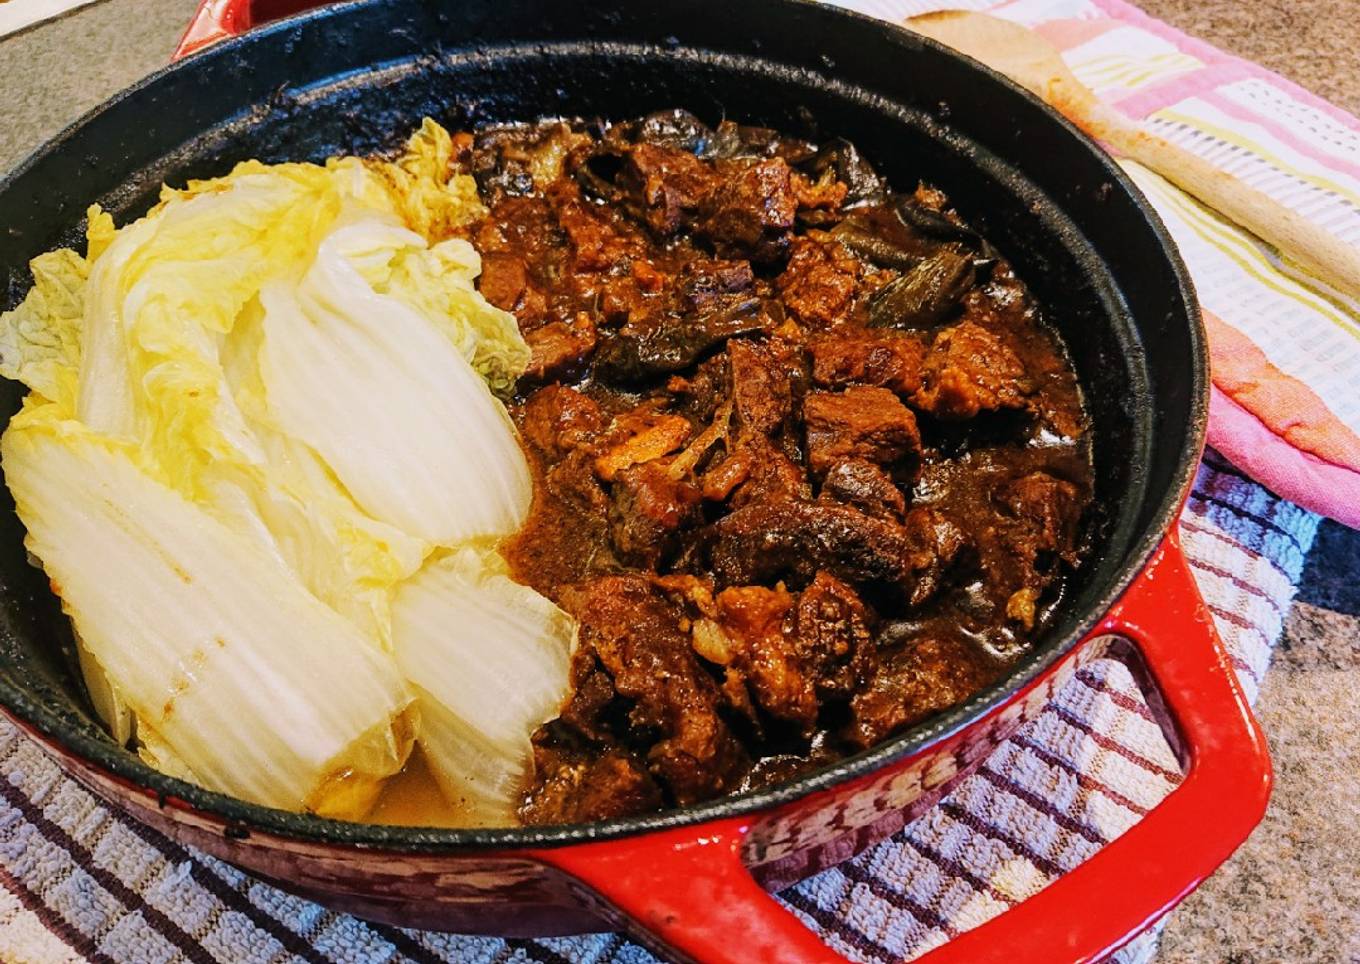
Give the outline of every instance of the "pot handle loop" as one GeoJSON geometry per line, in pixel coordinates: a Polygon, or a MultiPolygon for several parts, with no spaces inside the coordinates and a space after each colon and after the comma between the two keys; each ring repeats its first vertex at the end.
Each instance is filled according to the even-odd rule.
{"type": "Polygon", "coordinates": [[[756,882],[742,861],[742,846],[750,825],[749,818],[733,818],[631,838],[539,851],[532,856],[567,873],[587,891],[581,895],[598,907],[601,915],[625,926],[634,938],[648,945],[666,960],[696,961],[705,964],[844,964],[844,960],[756,882]]]}
{"type": "Polygon", "coordinates": [[[252,0],[202,0],[171,58],[172,62],[177,61],[217,42],[237,35],[252,27],[251,12],[252,0]]]}
{"type": "MultiPolygon", "coordinates": [[[[1144,689],[1188,772],[1181,784],[1127,832],[1032,897],[918,958],[922,964],[1041,964],[1099,961],[1159,919],[1224,861],[1260,821],[1270,795],[1271,771],[1266,745],[1196,587],[1173,529],[1134,583],[1086,642],[1117,633],[1137,648],[1152,686],[1144,689]]],[[[712,964],[748,962],[839,962],[844,960],[755,882],[742,862],[742,845],[752,818],[735,818],[614,841],[537,851],[535,857],[567,873],[604,902],[641,939],[670,956],[712,964]]]]}

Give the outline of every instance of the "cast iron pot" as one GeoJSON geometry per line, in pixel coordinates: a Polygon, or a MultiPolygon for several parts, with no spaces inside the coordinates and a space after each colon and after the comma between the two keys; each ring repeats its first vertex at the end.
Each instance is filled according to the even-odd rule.
{"type": "MultiPolygon", "coordinates": [[[[71,664],[63,622],[41,574],[26,563],[20,524],[10,511],[0,523],[0,707],[77,777],[132,817],[307,897],[380,921],[477,933],[528,936],[622,927],[666,955],[713,962],[840,960],[767,893],[856,854],[922,813],[1026,719],[1084,662],[1111,653],[1129,658],[1187,771],[1184,781],[1134,828],[1038,895],[927,955],[933,961],[1091,960],[1115,948],[1163,913],[1223,861],[1259,821],[1270,789],[1269,757],[1179,550],[1174,524],[1202,449],[1207,397],[1205,338],[1187,275],[1147,202],[1100,150],[1026,92],[967,59],[884,23],[793,0],[388,0],[327,7],[209,47],[101,106],[40,151],[0,186],[0,262],[7,274],[6,304],[15,304],[29,283],[26,261],[57,244],[78,242],[84,206],[97,199],[122,222],[145,211],[161,182],[222,174],[238,159],[297,160],[392,149],[427,114],[452,127],[549,115],[628,117],[672,105],[816,137],[847,136],[898,186],[931,180],[1012,260],[1066,340],[1091,405],[1098,484],[1094,550],[1055,623],[1004,681],[876,748],[784,786],[656,815],[573,827],[462,831],[347,824],[250,805],[158,774],[111,740],[95,720],[71,664]]],[[[247,0],[211,0],[190,32],[191,47],[251,25],[247,0]]],[[[19,403],[19,386],[4,384],[0,401],[6,416],[19,403]]]]}

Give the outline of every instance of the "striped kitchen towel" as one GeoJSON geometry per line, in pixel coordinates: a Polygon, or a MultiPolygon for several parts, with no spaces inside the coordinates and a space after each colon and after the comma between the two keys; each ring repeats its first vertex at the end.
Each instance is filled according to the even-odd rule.
{"type": "MultiPolygon", "coordinates": [[[[1182,517],[1183,545],[1249,696],[1255,698],[1319,519],[1258,485],[1247,473],[1283,494],[1349,521],[1341,504],[1360,466],[1355,443],[1360,407],[1348,385],[1360,348],[1352,339],[1360,323],[1356,306],[1294,274],[1267,250],[1144,171],[1133,170],[1181,242],[1207,310],[1214,343],[1215,406],[1211,432],[1222,453],[1209,451],[1182,517]]],[[[31,740],[0,721],[0,961],[28,964],[64,962],[327,962],[446,961],[645,962],[651,955],[616,934],[532,941],[500,941],[376,926],[320,908],[118,817],[60,771],[31,740]]],[[[885,843],[780,895],[828,943],[854,960],[906,960],[1026,898],[1128,828],[1167,794],[1179,778],[1174,758],[1125,667],[1099,660],[1080,671],[1036,721],[1026,726],[936,808],[885,843]]],[[[1115,0],[1017,0],[997,11],[1039,27],[1062,47],[1080,78],[1160,131],[1341,232],[1360,232],[1357,123],[1277,78],[1179,35],[1115,0]]],[[[895,0],[858,0],[842,4],[893,19],[939,6],[994,7],[992,2],[933,4],[895,0]]],[[[1149,934],[1120,954],[1123,961],[1147,960],[1156,942],[1149,934]]]]}
{"type": "MultiPolygon", "coordinates": [[[[497,962],[511,960],[637,964],[654,959],[643,949],[614,934],[534,941],[473,938],[371,925],[298,899],[118,816],[62,773],[38,746],[7,723],[0,724],[0,960],[17,964],[93,961],[119,964],[327,962],[497,962]]],[[[877,962],[907,960],[1023,900],[1128,828],[1168,793],[1180,778],[1175,759],[1126,668],[1116,661],[1098,660],[1080,671],[1037,720],[1026,726],[936,808],[888,841],[783,893],[780,898],[832,946],[854,960],[877,962]]],[[[1271,495],[1211,450],[1203,463],[1181,522],[1184,548],[1249,697],[1255,697],[1315,533],[1319,517],[1271,495]]],[[[1123,961],[1146,960],[1155,946],[1150,934],[1121,952],[1123,961]]]]}
{"type": "MultiPolygon", "coordinates": [[[[1253,477],[1283,497],[1349,525],[1360,526],[1360,348],[1360,303],[1301,272],[1271,248],[1138,164],[1123,164],[1165,221],[1193,276],[1209,330],[1214,387],[1209,441],[1253,477]]],[[[1079,81],[1152,132],[1174,142],[1308,218],[1346,243],[1360,244],[1360,121],[1269,71],[1189,37],[1120,0],[826,0],[835,5],[899,23],[908,16],[943,9],[974,9],[1024,24],[1054,43],[1079,81]]]]}

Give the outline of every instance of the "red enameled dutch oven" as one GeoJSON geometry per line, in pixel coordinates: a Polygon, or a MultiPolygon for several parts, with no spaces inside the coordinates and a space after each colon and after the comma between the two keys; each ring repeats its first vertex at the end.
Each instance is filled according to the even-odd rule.
{"type": "MultiPolygon", "coordinates": [[[[1268,753],[1184,563],[1174,526],[1203,445],[1207,392],[1205,338],[1185,268],[1141,195],[1099,149],[1026,92],[969,60],[884,23],[795,0],[371,0],[335,5],[226,39],[292,4],[210,0],[186,37],[185,51],[220,39],[87,115],[0,184],[0,264],[8,274],[4,304],[15,304],[29,283],[26,261],[54,245],[78,240],[84,206],[97,199],[122,221],[146,210],[160,182],[224,173],[236,159],[297,160],[390,149],[428,114],[453,127],[547,115],[629,116],[680,105],[712,121],[725,116],[810,136],[847,136],[898,186],[931,180],[1013,261],[1066,339],[1092,408],[1099,508],[1091,522],[1095,548],[1050,629],[999,684],[870,751],[783,786],[662,814],[585,826],[465,831],[345,824],[248,805],[157,774],[111,740],[94,720],[71,664],[68,632],[41,575],[25,562],[21,527],[11,511],[0,522],[0,706],[73,774],[136,819],[308,897],[382,922],[525,937],[621,927],[667,956],[711,962],[840,960],[768,893],[851,856],[925,811],[1025,720],[1084,662],[1111,653],[1129,659],[1187,772],[1182,783],[1130,831],[1034,897],[926,955],[930,962],[1097,960],[1157,919],[1222,862],[1260,820],[1271,786],[1268,753]]],[[[12,413],[20,391],[6,383],[0,403],[12,413]]]]}

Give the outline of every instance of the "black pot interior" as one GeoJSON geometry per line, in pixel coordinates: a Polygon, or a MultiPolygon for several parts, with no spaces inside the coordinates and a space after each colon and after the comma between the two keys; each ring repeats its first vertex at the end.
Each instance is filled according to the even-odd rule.
{"type": "MultiPolygon", "coordinates": [[[[713,122],[725,117],[813,137],[847,136],[899,188],[930,180],[1013,262],[1066,340],[1094,415],[1098,513],[1092,524],[1095,548],[1058,621],[1005,682],[878,748],[785,787],[666,814],[587,827],[501,831],[439,831],[337,823],[248,805],[161,776],[109,739],[89,710],[69,657],[69,632],[41,573],[28,565],[7,489],[0,517],[0,702],[22,719],[108,771],[246,825],[307,838],[416,849],[553,843],[643,830],[771,805],[909,753],[980,715],[1068,650],[1118,596],[1169,525],[1201,444],[1205,398],[1203,337],[1184,270],[1142,197],[1098,149],[1026,93],[975,64],[885,24],[807,3],[784,0],[671,0],[643,5],[619,0],[393,0],[344,4],[251,33],[166,70],[83,119],[0,186],[0,263],[5,273],[4,308],[17,303],[31,282],[26,262],[54,245],[80,242],[85,206],[98,199],[121,224],[153,204],[159,184],[225,173],[238,159],[307,160],[392,149],[428,114],[451,128],[548,115],[627,117],[680,105],[713,122]]],[[[0,409],[6,422],[21,398],[20,386],[2,383],[0,409]]]]}

